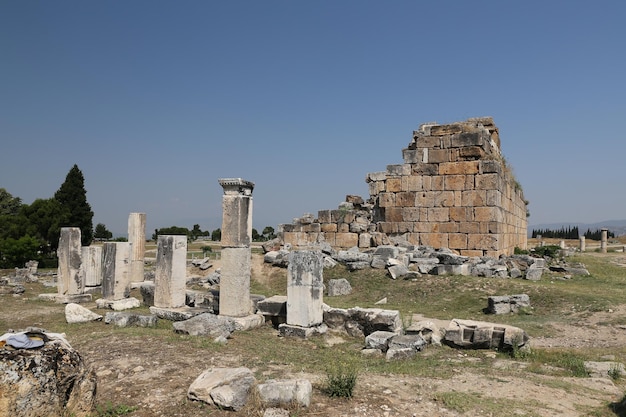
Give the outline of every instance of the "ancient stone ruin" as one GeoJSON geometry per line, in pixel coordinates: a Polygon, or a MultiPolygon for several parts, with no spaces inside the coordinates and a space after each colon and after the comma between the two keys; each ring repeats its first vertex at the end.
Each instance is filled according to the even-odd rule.
{"type": "Polygon", "coordinates": [[[473,118],[466,121],[442,125],[434,123],[422,124],[407,147],[402,150],[404,164],[388,165],[386,171],[370,173],[366,176],[370,197],[366,202],[359,196],[350,196],[335,210],[320,210],[316,219],[311,213],[279,228],[284,242],[295,247],[306,247],[325,242],[336,248],[358,247],[364,249],[390,243],[395,238],[401,238],[412,244],[451,249],[464,256],[488,256],[511,255],[516,247],[525,249],[527,245],[527,205],[521,188],[501,154],[498,130],[491,118],[473,118]]]}

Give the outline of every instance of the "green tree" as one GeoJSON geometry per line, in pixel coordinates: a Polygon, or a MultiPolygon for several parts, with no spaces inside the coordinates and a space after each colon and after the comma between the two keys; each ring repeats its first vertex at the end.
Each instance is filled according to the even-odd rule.
{"type": "Polygon", "coordinates": [[[219,229],[212,230],[214,231],[211,234],[211,239],[214,241],[220,241],[221,239],[221,229],[217,228],[219,229]]]}
{"type": "Polygon", "coordinates": [[[186,235],[189,239],[191,233],[188,228],[175,226],[171,226],[169,227],[159,229],[155,229],[155,231],[152,236],[152,240],[157,240],[159,235],[186,235]]]}
{"type": "Polygon", "coordinates": [[[190,232],[190,238],[193,242],[194,241],[200,236],[202,236],[202,231],[199,224],[194,224],[192,229],[190,232]]]}
{"type": "Polygon", "coordinates": [[[266,226],[263,230],[262,234],[265,240],[270,240],[275,238],[276,237],[274,228],[270,226],[266,226]]]}
{"type": "Polygon", "coordinates": [[[83,174],[75,163],[68,173],[64,182],[53,197],[61,204],[64,212],[67,216],[61,224],[62,227],[79,227],[81,230],[81,242],[83,246],[89,245],[93,239],[93,225],[92,220],[94,214],[87,200],[83,174]]]}
{"type": "Polygon", "coordinates": [[[27,234],[38,238],[46,242],[47,247],[46,252],[54,251],[58,246],[61,225],[66,224],[69,216],[66,210],[64,210],[60,202],[53,198],[48,199],[37,199],[30,205],[23,206],[19,213],[25,218],[24,224],[25,230],[22,230],[20,236],[27,234]]]}
{"type": "Polygon", "coordinates": [[[27,261],[32,260],[39,259],[39,255],[40,241],[27,235],[18,239],[8,238],[0,241],[0,267],[3,268],[24,267],[24,265],[27,261]]]}
{"type": "Polygon", "coordinates": [[[251,236],[253,241],[260,241],[262,236],[261,236],[255,228],[253,228],[252,231],[252,236],[251,236]]]}
{"type": "Polygon", "coordinates": [[[21,199],[18,197],[13,197],[5,188],[0,188],[0,216],[5,215],[16,215],[22,205],[21,199]]]}
{"type": "Polygon", "coordinates": [[[101,241],[111,239],[113,235],[106,227],[103,223],[98,223],[95,228],[94,233],[94,238],[101,241]]]}

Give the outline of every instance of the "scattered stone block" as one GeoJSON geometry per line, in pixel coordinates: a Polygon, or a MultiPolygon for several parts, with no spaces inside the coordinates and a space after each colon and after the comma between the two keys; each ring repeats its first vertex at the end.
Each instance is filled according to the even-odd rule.
{"type": "Polygon", "coordinates": [[[518,347],[524,346],[529,339],[528,335],[521,329],[514,326],[469,320],[452,319],[446,331],[445,336],[446,343],[456,347],[478,349],[512,349],[515,344],[518,347]]]}
{"type": "Polygon", "coordinates": [[[352,288],[348,280],[342,278],[340,279],[332,279],[328,281],[327,290],[327,296],[337,296],[348,295],[352,293],[352,288]]]}
{"type": "Polygon", "coordinates": [[[252,370],[242,367],[240,368],[212,368],[203,372],[190,386],[187,393],[188,398],[192,400],[201,401],[224,409],[237,411],[245,406],[256,382],[252,370]]]}
{"type": "Polygon", "coordinates": [[[107,312],[104,318],[104,322],[107,324],[112,324],[119,327],[127,327],[131,326],[142,327],[156,327],[158,319],[156,315],[142,315],[133,313],[123,312],[107,312]]]}
{"type": "Polygon", "coordinates": [[[389,344],[389,342],[393,337],[398,335],[398,333],[386,331],[375,331],[365,337],[365,345],[366,349],[377,349],[383,352],[387,351],[389,344]]]}
{"type": "Polygon", "coordinates": [[[82,306],[78,304],[74,303],[68,303],[65,307],[65,311],[66,321],[68,324],[83,323],[102,320],[102,315],[97,314],[82,306]]]}
{"type": "Polygon", "coordinates": [[[190,318],[183,321],[177,321],[173,323],[174,331],[177,333],[186,334],[194,336],[205,336],[214,338],[221,337],[228,338],[236,328],[234,320],[232,318],[224,316],[220,316],[208,313],[204,313],[190,318]]]}
{"type": "Polygon", "coordinates": [[[187,320],[198,315],[213,312],[206,308],[196,307],[186,307],[175,309],[167,309],[155,307],[154,306],[150,308],[150,312],[158,317],[158,318],[173,321],[182,321],[187,320]]]}
{"type": "Polygon", "coordinates": [[[104,309],[111,309],[116,311],[120,311],[141,307],[141,302],[137,299],[133,297],[123,299],[116,300],[104,299],[104,298],[96,300],[97,308],[104,309]]]}
{"type": "Polygon", "coordinates": [[[323,323],[319,325],[315,326],[311,326],[305,327],[303,326],[291,325],[287,323],[283,323],[278,326],[280,336],[285,337],[294,337],[302,339],[307,339],[314,336],[325,334],[328,330],[328,326],[323,323]]]}
{"type": "Polygon", "coordinates": [[[312,387],[310,381],[303,379],[297,379],[295,380],[269,380],[264,383],[257,386],[257,389],[262,405],[272,407],[286,407],[296,404],[302,407],[309,407],[311,399],[312,387]]]}

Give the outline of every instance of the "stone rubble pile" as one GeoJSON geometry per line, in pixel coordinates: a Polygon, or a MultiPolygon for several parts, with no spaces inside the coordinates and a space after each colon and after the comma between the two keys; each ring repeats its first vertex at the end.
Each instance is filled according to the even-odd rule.
{"type": "MultiPolygon", "coordinates": [[[[393,279],[414,279],[424,274],[433,275],[459,275],[483,277],[514,278],[523,278],[529,280],[539,280],[547,269],[556,272],[564,272],[571,275],[590,275],[583,265],[568,266],[561,260],[557,265],[548,267],[546,259],[525,255],[502,256],[498,258],[485,256],[479,257],[472,257],[462,256],[447,248],[437,249],[427,246],[416,246],[403,242],[393,245],[382,245],[370,250],[362,251],[357,247],[336,251],[326,244],[320,244],[319,248],[324,255],[324,267],[328,268],[340,263],[346,266],[347,270],[354,271],[370,268],[387,270],[389,275],[393,279]]],[[[290,251],[288,246],[279,250],[272,250],[264,254],[264,262],[277,267],[287,267],[290,251]]]]}

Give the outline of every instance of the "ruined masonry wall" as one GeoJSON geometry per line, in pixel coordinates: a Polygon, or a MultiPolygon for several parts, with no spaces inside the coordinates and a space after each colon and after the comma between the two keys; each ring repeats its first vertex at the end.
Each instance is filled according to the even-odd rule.
{"type": "Polygon", "coordinates": [[[512,254],[515,247],[527,248],[527,210],[523,192],[501,155],[498,130],[491,118],[477,118],[445,125],[423,124],[413,135],[413,139],[402,152],[404,164],[388,165],[386,171],[366,174],[370,197],[367,202],[352,195],[336,210],[325,210],[318,212],[318,219],[309,214],[289,225],[282,225],[283,241],[297,247],[315,244],[324,241],[336,248],[360,247],[365,248],[389,243],[389,238],[400,236],[412,244],[453,249],[466,256],[495,256],[512,254]]]}

